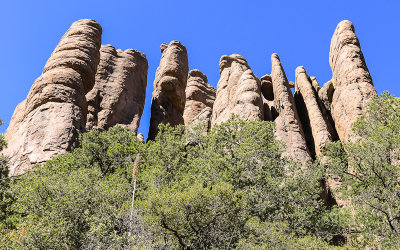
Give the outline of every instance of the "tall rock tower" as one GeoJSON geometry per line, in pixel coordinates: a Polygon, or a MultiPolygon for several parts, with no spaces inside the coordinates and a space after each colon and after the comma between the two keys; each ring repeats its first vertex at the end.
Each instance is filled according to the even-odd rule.
{"type": "Polygon", "coordinates": [[[346,141],[352,138],[352,125],[365,111],[370,100],[377,95],[368,69],[353,25],[350,21],[346,20],[339,23],[332,38],[331,43],[329,57],[329,61],[332,71],[332,84],[334,89],[331,106],[331,112],[340,140],[346,141]]]}
{"type": "Polygon", "coordinates": [[[44,162],[56,155],[73,149],[77,144],[78,136],[85,129],[87,110],[87,104],[85,96],[94,86],[96,69],[99,62],[102,28],[95,20],[85,19],[74,22],[64,35],[46,63],[42,75],[34,82],[26,99],[17,106],[5,136],[9,146],[3,152],[10,160],[10,175],[22,174],[25,170],[32,168],[35,164],[44,162]]]}
{"type": "Polygon", "coordinates": [[[212,117],[212,126],[228,120],[232,115],[236,115],[240,118],[246,120],[264,120],[263,103],[261,95],[261,86],[260,81],[253,73],[247,62],[241,55],[234,54],[230,56],[225,55],[221,57],[219,64],[220,70],[220,78],[217,87],[216,99],[214,103],[212,117]]]}
{"type": "Polygon", "coordinates": [[[112,45],[102,45],[100,51],[100,61],[95,78],[95,86],[86,96],[88,104],[88,117],[86,127],[88,131],[94,128],[101,130],[105,130],[117,124],[128,128],[136,133],[139,126],[145,103],[147,80],[148,63],[145,55],[137,50],[129,49],[124,51],[119,49],[117,51],[112,45]]]}
{"type": "Polygon", "coordinates": [[[150,126],[148,135],[148,139],[152,140],[156,137],[158,130],[158,125],[161,123],[166,124],[168,123],[173,126],[184,124],[183,114],[185,106],[186,97],[185,92],[189,67],[187,51],[184,45],[179,42],[174,40],[167,44],[163,43],[160,47],[162,55],[159,67],[157,69],[155,79],[153,84],[154,90],[152,94],[151,113],[150,126]]]}

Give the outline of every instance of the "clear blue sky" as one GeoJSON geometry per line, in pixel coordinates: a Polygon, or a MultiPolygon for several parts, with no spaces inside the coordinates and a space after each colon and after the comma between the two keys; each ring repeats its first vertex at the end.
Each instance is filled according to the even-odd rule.
{"type": "Polygon", "coordinates": [[[188,49],[190,69],[198,68],[208,76],[209,83],[215,87],[219,78],[218,63],[221,55],[237,53],[244,56],[258,77],[271,72],[270,55],[275,52],[279,54],[289,80],[294,80],[295,67],[303,64],[310,75],[315,75],[321,85],[332,77],[328,61],[330,41],[336,26],[342,20],[347,19],[353,22],[378,93],[387,90],[400,97],[399,81],[400,61],[400,1],[373,0],[355,1],[346,0],[334,1],[316,0],[312,1],[228,0],[183,0],[155,1],[141,0],[119,1],[56,0],[46,1],[26,1],[0,0],[0,117],[5,123],[0,129],[0,134],[5,131],[17,104],[25,99],[34,80],[39,77],[48,58],[62,36],[72,23],[78,19],[89,18],[97,20],[103,27],[103,44],[111,44],[120,49],[134,48],[146,54],[149,63],[148,82],[146,104],[139,131],[147,136],[149,122],[152,85],[161,54],[159,48],[161,43],[179,39],[188,49]]]}

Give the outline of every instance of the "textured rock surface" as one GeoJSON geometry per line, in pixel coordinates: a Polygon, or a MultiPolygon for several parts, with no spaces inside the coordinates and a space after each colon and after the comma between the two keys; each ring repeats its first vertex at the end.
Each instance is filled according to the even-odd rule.
{"type": "Polygon", "coordinates": [[[332,81],[331,80],[329,81],[323,85],[323,87],[318,91],[318,95],[326,110],[330,111],[331,110],[331,106],[333,97],[334,90],[335,91],[332,81]]]}
{"type": "Polygon", "coordinates": [[[274,96],[271,76],[267,74],[260,78],[261,84],[261,90],[263,98],[264,112],[264,120],[267,121],[274,121],[278,115],[278,114],[275,107],[274,100],[274,96]]]}
{"type": "Polygon", "coordinates": [[[339,23],[332,38],[331,43],[329,57],[329,61],[332,71],[333,77],[332,79],[335,90],[333,94],[331,109],[331,113],[335,123],[336,129],[341,140],[346,141],[352,138],[352,126],[359,116],[361,116],[366,109],[369,101],[376,95],[376,91],[362,53],[359,41],[355,33],[353,25],[350,21],[345,20],[339,23]]]}
{"type": "Polygon", "coordinates": [[[74,23],[64,35],[46,63],[42,74],[33,84],[26,100],[19,104],[14,114],[10,126],[4,135],[8,141],[8,148],[2,152],[10,158],[10,175],[20,174],[31,168],[37,163],[41,163],[56,155],[73,149],[76,145],[79,133],[83,131],[85,127],[87,111],[87,104],[84,96],[94,86],[96,69],[99,61],[102,29],[100,25],[93,20],[85,19],[74,23]]]}
{"type": "Polygon", "coordinates": [[[311,157],[307,147],[300,121],[294,101],[294,99],[285,73],[278,55],[274,53],[271,57],[272,66],[272,70],[271,74],[273,87],[275,107],[279,116],[275,119],[276,125],[276,130],[275,134],[277,138],[285,143],[286,149],[283,155],[292,157],[295,160],[304,164],[311,160],[311,157]]]}
{"type": "Polygon", "coordinates": [[[210,107],[206,107],[198,113],[192,120],[188,127],[187,127],[189,130],[195,128],[200,128],[203,132],[203,134],[205,134],[210,130],[211,126],[211,122],[212,108],[210,107]]]}
{"type": "Polygon", "coordinates": [[[212,108],[214,103],[216,94],[216,90],[212,86],[207,83],[208,81],[206,76],[199,70],[196,69],[189,72],[186,90],[186,100],[184,112],[183,117],[185,126],[189,124],[201,111],[207,107],[212,108]]]}
{"type": "Polygon", "coordinates": [[[128,127],[132,131],[137,132],[145,103],[147,80],[148,63],[144,54],[136,50],[130,49],[124,51],[115,49],[112,45],[102,45],[100,51],[100,60],[95,79],[95,86],[86,96],[88,104],[88,113],[86,127],[87,131],[95,128],[100,130],[104,130],[117,124],[128,127]]]}
{"type": "Polygon", "coordinates": [[[189,68],[187,50],[179,41],[171,41],[170,44],[162,44],[160,47],[162,54],[159,66],[157,70],[153,86],[154,90],[152,94],[151,115],[148,139],[154,139],[158,131],[158,125],[161,123],[165,124],[169,123],[173,126],[180,124],[184,124],[183,115],[186,100],[185,89],[187,84],[188,68],[189,68]]]}
{"type": "Polygon", "coordinates": [[[297,91],[295,95],[303,100],[305,107],[305,113],[299,116],[307,116],[307,121],[301,118],[303,128],[309,127],[311,134],[311,141],[306,143],[310,146],[309,147],[310,152],[314,152],[316,156],[321,155],[321,151],[328,142],[332,141],[332,137],[328,127],[327,122],[322,112],[319,107],[317,99],[318,99],[314,86],[312,79],[308,76],[306,71],[303,66],[296,68],[296,82],[295,82],[297,91]]]}
{"type": "Polygon", "coordinates": [[[263,120],[263,104],[261,94],[261,86],[259,79],[254,75],[247,62],[242,56],[235,54],[228,56],[222,56],[219,63],[220,71],[220,79],[217,86],[216,100],[213,107],[212,122],[212,126],[228,120],[232,115],[236,115],[240,118],[246,120],[263,120]]]}
{"type": "Polygon", "coordinates": [[[321,88],[315,76],[311,76],[310,79],[312,83],[312,86],[316,93],[318,93],[318,92],[321,88]]]}

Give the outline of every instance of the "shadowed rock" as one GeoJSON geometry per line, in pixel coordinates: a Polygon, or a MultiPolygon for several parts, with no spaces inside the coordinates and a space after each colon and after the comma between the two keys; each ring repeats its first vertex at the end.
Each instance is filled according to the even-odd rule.
{"type": "Polygon", "coordinates": [[[46,63],[42,74],[33,84],[26,100],[19,104],[15,112],[9,127],[5,134],[9,147],[2,152],[10,158],[10,175],[22,174],[25,170],[32,168],[35,164],[44,162],[56,155],[72,150],[78,144],[78,136],[85,129],[87,110],[85,95],[94,86],[96,69],[99,62],[102,28],[95,20],[84,19],[73,23],[69,29],[64,35],[46,63]]]}
{"type": "Polygon", "coordinates": [[[335,31],[331,41],[329,60],[333,75],[332,79],[332,83],[335,89],[332,100],[331,111],[340,140],[346,141],[352,138],[352,125],[365,111],[369,102],[377,94],[374,86],[361,49],[359,41],[355,33],[353,25],[350,21],[345,20],[339,23],[335,31]]]}
{"type": "Polygon", "coordinates": [[[315,148],[309,148],[309,150],[315,152],[316,156],[321,155],[321,151],[325,146],[328,142],[332,141],[332,137],[330,132],[328,128],[327,122],[324,117],[320,109],[317,101],[318,97],[315,92],[312,80],[307,74],[306,70],[301,66],[296,69],[296,92],[295,96],[301,98],[305,105],[305,113],[300,115],[303,124],[303,128],[308,127],[311,133],[311,141],[306,144],[311,145],[315,148]],[[307,116],[308,124],[301,116],[307,116]]]}
{"type": "Polygon", "coordinates": [[[144,54],[136,50],[130,49],[124,51],[115,49],[112,45],[102,45],[100,51],[100,60],[95,79],[95,86],[86,96],[88,104],[88,113],[86,127],[87,130],[95,129],[104,130],[117,124],[127,127],[131,130],[136,133],[140,123],[140,119],[144,108],[146,92],[148,63],[144,54]]]}
{"type": "Polygon", "coordinates": [[[315,92],[318,93],[318,92],[321,88],[315,76],[311,76],[310,79],[312,83],[312,86],[315,92]]]}
{"type": "Polygon", "coordinates": [[[307,147],[300,121],[297,111],[292,93],[285,73],[278,55],[274,53],[271,57],[272,66],[272,70],[271,74],[273,87],[275,107],[277,112],[279,115],[275,120],[276,126],[276,130],[275,134],[278,140],[285,142],[286,147],[284,155],[292,157],[296,161],[304,165],[309,161],[311,161],[311,157],[307,147]]]}
{"type": "Polygon", "coordinates": [[[335,90],[333,85],[332,80],[331,80],[324,84],[324,86],[318,91],[318,95],[320,99],[326,110],[331,111],[331,107],[333,96],[333,94],[335,90]]]}
{"type": "Polygon", "coordinates": [[[157,70],[153,86],[154,90],[152,94],[151,115],[148,139],[150,140],[154,139],[158,131],[158,125],[161,123],[166,124],[168,123],[173,126],[184,124],[183,114],[185,105],[186,96],[185,91],[187,83],[188,69],[189,68],[187,50],[179,41],[171,41],[170,44],[163,43],[160,47],[162,54],[159,66],[157,70]]]}
{"type": "Polygon", "coordinates": [[[263,104],[261,94],[261,88],[259,79],[255,76],[246,61],[242,56],[235,54],[228,56],[225,55],[221,57],[219,65],[220,69],[220,79],[217,86],[216,100],[214,102],[212,118],[212,126],[227,121],[233,114],[244,120],[263,120],[263,104]]]}
{"type": "Polygon", "coordinates": [[[264,114],[264,120],[267,121],[274,121],[278,115],[276,109],[274,105],[274,96],[272,83],[272,79],[270,75],[267,74],[260,78],[261,84],[261,90],[263,98],[264,114]]]}
{"type": "MultiPolygon", "coordinates": [[[[186,126],[203,110],[207,107],[212,108],[215,100],[216,91],[211,85],[207,84],[207,77],[199,70],[196,69],[189,72],[188,80],[186,89],[185,94],[186,92],[186,100],[184,112],[183,116],[185,125],[186,126]]],[[[210,120],[210,117],[206,118],[210,120]]]]}

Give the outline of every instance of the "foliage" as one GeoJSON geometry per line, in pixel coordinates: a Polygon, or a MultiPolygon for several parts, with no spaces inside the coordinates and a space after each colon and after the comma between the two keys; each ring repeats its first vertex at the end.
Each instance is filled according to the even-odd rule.
{"type": "Polygon", "coordinates": [[[83,135],[81,139],[82,146],[72,152],[56,157],[42,166],[37,166],[35,170],[25,174],[22,180],[16,180],[11,188],[16,201],[13,205],[14,211],[22,216],[17,226],[17,232],[24,232],[18,239],[19,247],[44,249],[55,248],[93,248],[107,246],[117,248],[123,248],[134,243],[132,237],[127,237],[128,233],[132,233],[128,227],[127,218],[131,188],[131,173],[133,160],[136,153],[135,148],[140,147],[135,135],[127,130],[119,127],[114,127],[105,132],[101,133],[95,130],[83,135]]]}
{"type": "Polygon", "coordinates": [[[183,126],[174,127],[161,125],[156,139],[143,144],[128,130],[117,126],[103,132],[93,130],[80,138],[81,146],[70,153],[58,156],[11,182],[9,190],[13,198],[11,219],[14,223],[2,235],[4,248],[128,249],[135,248],[159,249],[194,248],[238,248],[243,249],[254,248],[327,248],[331,239],[342,232],[343,226],[336,209],[327,210],[320,199],[320,181],[325,173],[316,163],[304,168],[289,159],[281,157],[283,145],[274,138],[274,123],[261,121],[244,121],[234,118],[213,128],[208,134],[204,134],[202,128],[193,128],[187,132],[183,126]],[[137,176],[137,191],[133,211],[131,207],[133,183],[132,178],[133,161],[140,154],[139,172],[137,176]]]}
{"type": "Polygon", "coordinates": [[[330,240],[340,228],[333,212],[326,210],[319,198],[321,190],[319,184],[323,172],[316,168],[302,171],[299,165],[281,157],[282,144],[274,139],[274,124],[269,122],[231,120],[216,127],[207,135],[201,137],[196,136],[196,145],[186,144],[192,141],[192,133],[184,133],[182,128],[161,127],[160,132],[155,141],[147,144],[146,151],[142,153],[143,160],[140,178],[139,206],[146,214],[149,222],[158,236],[164,238],[172,246],[186,248],[231,248],[237,246],[240,239],[246,238],[249,233],[245,225],[249,219],[255,217],[264,222],[285,222],[294,237],[302,237],[310,234],[317,235],[322,239],[330,240]]]}
{"type": "Polygon", "coordinates": [[[400,100],[385,92],[379,97],[374,98],[365,114],[354,124],[354,132],[357,137],[354,141],[341,144],[337,142],[328,146],[325,153],[330,159],[328,167],[331,174],[340,176],[342,183],[341,187],[342,199],[350,200],[353,207],[353,221],[348,223],[354,231],[354,241],[360,243],[360,233],[363,237],[363,244],[374,245],[385,248],[400,248],[400,139],[400,100]]]}

